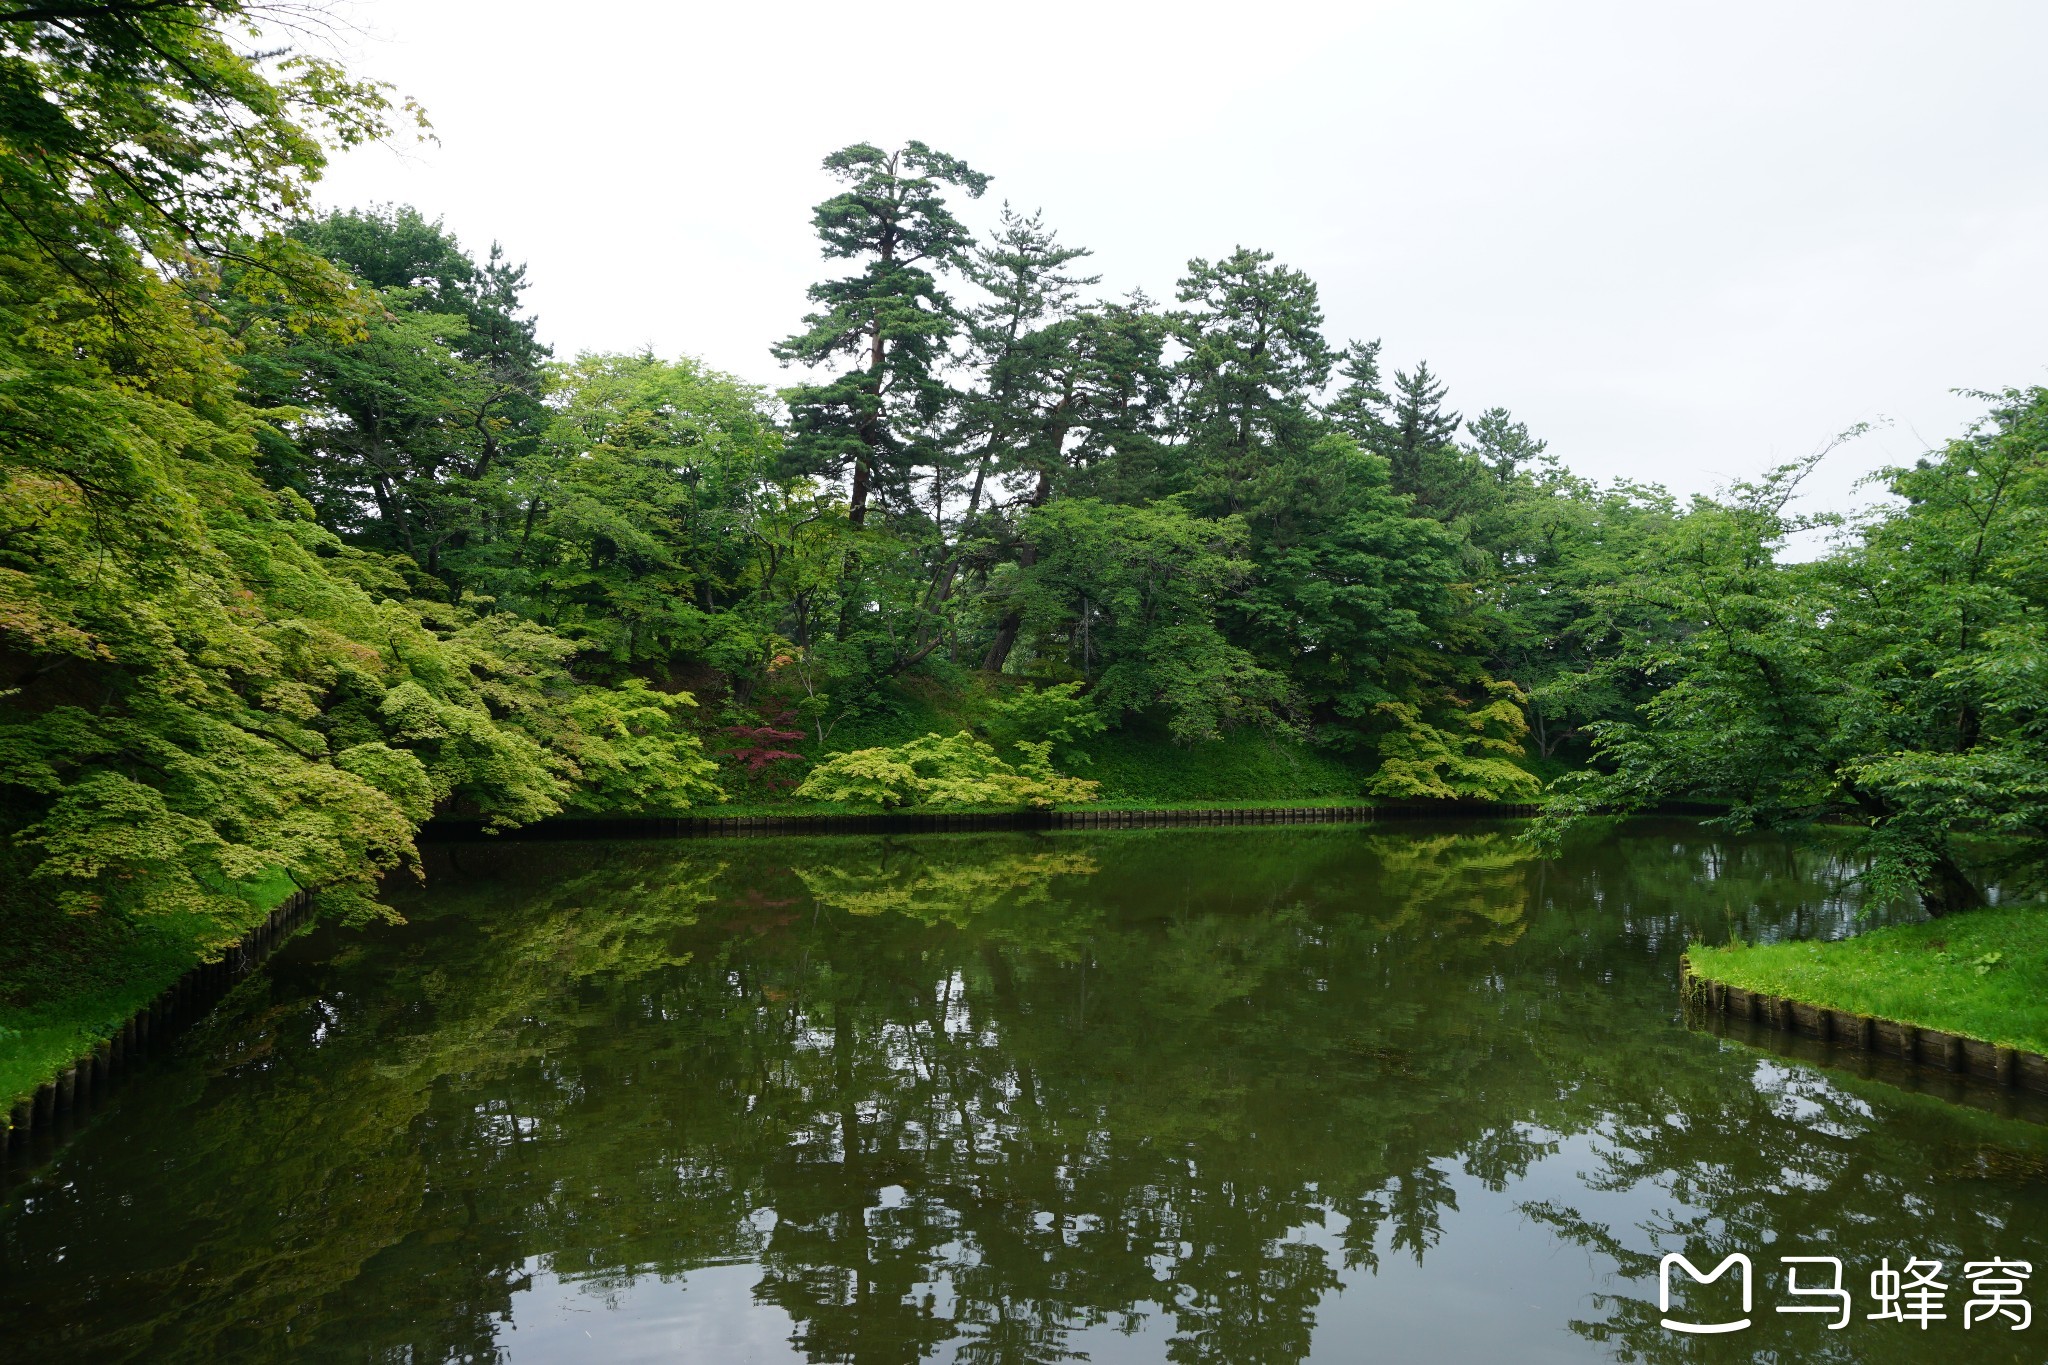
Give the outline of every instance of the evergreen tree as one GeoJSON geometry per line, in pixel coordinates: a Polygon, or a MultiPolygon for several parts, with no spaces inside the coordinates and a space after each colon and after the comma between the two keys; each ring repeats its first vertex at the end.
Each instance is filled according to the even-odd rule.
{"type": "Polygon", "coordinates": [[[1465,448],[1491,471],[1499,483],[1506,484],[1531,469],[1545,454],[1548,442],[1531,436],[1526,424],[1515,420],[1506,408],[1493,406],[1467,425],[1473,441],[1465,448]]]}
{"type": "MultiPolygon", "coordinates": [[[[1021,519],[1061,497],[1094,496],[1110,502],[1145,503],[1160,493],[1161,428],[1170,378],[1163,357],[1170,324],[1139,294],[1128,303],[1090,305],[1042,329],[1029,339],[1027,354],[1034,378],[1032,408],[1020,423],[1011,463],[1021,478],[1003,511],[1003,543],[1014,548],[1014,570],[1025,574],[1037,561],[1038,543],[1020,530],[1021,519]]],[[[985,670],[1002,671],[1024,621],[1021,609],[1007,598],[1008,578],[991,599],[1006,603],[981,664],[985,670]]]]}
{"type": "Polygon", "coordinates": [[[991,178],[915,140],[892,153],[862,142],[834,152],[822,163],[846,188],[815,208],[813,219],[826,259],[861,261],[859,273],[815,284],[808,292],[821,309],[804,317],[805,329],[772,348],[782,362],[818,368],[840,359],[851,366],[831,381],[796,385],[784,393],[792,421],[791,457],[800,472],[850,477],[848,517],[855,529],[864,526],[871,498],[907,498],[913,467],[938,458],[936,426],[950,398],[940,373],[947,341],[960,329],[962,317],[938,283],[938,274],[961,268],[971,236],[945,203],[942,187],[950,185],[978,198],[991,178]]]}
{"type": "Polygon", "coordinates": [[[1066,267],[1090,254],[1085,248],[1062,246],[1037,214],[1021,215],[1004,205],[1000,226],[967,263],[967,273],[988,297],[968,313],[968,363],[978,376],[978,384],[963,396],[959,443],[972,451],[966,462],[975,470],[968,514],[978,508],[989,477],[1024,472],[1030,461],[1025,452],[1039,445],[1046,420],[1055,417],[1067,406],[1055,373],[1067,334],[1059,324],[1074,316],[1080,289],[1097,283],[1101,277],[1072,275],[1066,267]]]}
{"type": "Polygon", "coordinates": [[[1455,475],[1455,488],[1439,505],[1453,510],[1463,521],[1468,539],[1487,563],[1487,577],[1498,587],[1503,576],[1526,575],[1539,549],[1536,542],[1553,520],[1546,514],[1555,501],[1575,485],[1547,453],[1547,442],[1536,437],[1504,407],[1493,407],[1467,425],[1473,439],[1458,446],[1456,457],[1444,459],[1445,467],[1455,475]]]}
{"type": "MultiPolygon", "coordinates": [[[[1063,246],[1037,213],[1025,215],[1004,204],[997,229],[964,261],[964,273],[984,292],[984,300],[965,312],[966,366],[975,379],[958,400],[959,420],[950,435],[951,458],[934,470],[934,521],[944,538],[948,476],[957,470],[967,496],[955,537],[942,547],[910,662],[922,657],[939,644],[963,559],[972,553],[984,559],[1005,536],[984,514],[1005,483],[1025,473],[1025,459],[1048,409],[1059,405],[1048,397],[1047,357],[1059,347],[1047,344],[1047,332],[1073,313],[1079,291],[1100,278],[1072,274],[1068,267],[1090,254],[1085,248],[1063,246]]],[[[1044,477],[1032,505],[1044,501],[1044,477]]]]}
{"type": "Polygon", "coordinates": [[[1378,447],[1389,460],[1395,490],[1415,497],[1426,507],[1445,491],[1435,477],[1462,421],[1460,414],[1443,410],[1447,387],[1431,371],[1426,361],[1421,361],[1412,372],[1397,371],[1395,391],[1388,408],[1388,419],[1378,447]]]}
{"type": "Polygon", "coordinates": [[[1188,480],[1197,507],[1218,516],[1245,510],[1258,496],[1257,487],[1276,462],[1306,449],[1320,431],[1311,400],[1327,381],[1335,358],[1321,331],[1323,319],[1315,284],[1301,272],[1273,264],[1272,253],[1241,248],[1220,261],[1191,260],[1176,297],[1188,307],[1176,316],[1176,333],[1187,353],[1180,364],[1180,420],[1187,444],[1188,480]]]}
{"type": "MultiPolygon", "coordinates": [[[[1088,253],[1061,245],[1037,216],[1018,216],[1006,208],[1002,226],[977,253],[970,271],[989,297],[971,319],[972,356],[983,379],[963,405],[976,446],[968,504],[969,517],[980,511],[985,483],[993,479],[987,524],[979,531],[983,570],[998,569],[1006,555],[1025,571],[1037,561],[1037,545],[1018,530],[1021,517],[1067,492],[1076,469],[1104,466],[1136,448],[1156,447],[1151,429],[1164,405],[1166,379],[1161,359],[1167,326],[1140,294],[1128,304],[1078,305],[1079,290],[1100,278],[1073,276],[1065,268],[1088,253]]],[[[1012,602],[1003,609],[981,664],[990,671],[1001,671],[1022,625],[1021,610],[1012,602]]]]}
{"type": "Polygon", "coordinates": [[[1384,453],[1388,446],[1391,400],[1383,388],[1378,358],[1382,343],[1376,339],[1369,342],[1352,342],[1346,348],[1337,366],[1338,374],[1345,382],[1335,398],[1325,409],[1326,416],[1343,432],[1369,449],[1384,453]]]}

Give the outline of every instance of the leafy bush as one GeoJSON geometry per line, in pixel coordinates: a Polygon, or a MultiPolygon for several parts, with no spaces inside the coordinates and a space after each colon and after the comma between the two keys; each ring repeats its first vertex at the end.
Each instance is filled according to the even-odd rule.
{"type": "Polygon", "coordinates": [[[1089,758],[1074,747],[1087,737],[1098,735],[1107,727],[1099,712],[1081,694],[1082,683],[1069,681],[1040,689],[1023,687],[1007,695],[990,697],[981,708],[980,726],[991,743],[1000,749],[1024,742],[1047,742],[1061,749],[1067,762],[1086,763],[1089,758]]]}
{"type": "Polygon", "coordinates": [[[1510,682],[1485,682],[1490,700],[1476,708],[1449,704],[1432,709],[1426,716],[1422,707],[1406,702],[1382,702],[1376,708],[1395,727],[1379,739],[1380,768],[1366,788],[1374,796],[1403,799],[1533,800],[1542,790],[1542,782],[1515,762],[1524,753],[1521,741],[1527,731],[1521,690],[1510,682]]]}
{"type": "Polygon", "coordinates": [[[771,792],[796,785],[798,779],[788,772],[789,765],[803,759],[801,752],[781,746],[801,741],[806,737],[802,731],[782,727],[795,722],[794,710],[780,698],[768,697],[759,706],[759,724],[734,724],[721,727],[719,731],[729,742],[713,752],[741,770],[742,780],[755,787],[771,792]]]}
{"type": "Polygon", "coordinates": [[[872,748],[835,755],[814,768],[794,794],[803,799],[873,805],[884,808],[955,809],[974,807],[1043,808],[1058,803],[1092,801],[1098,783],[1059,775],[1050,764],[1051,741],[1019,742],[1013,746],[1023,757],[1014,764],[1005,761],[992,746],[963,731],[950,736],[925,735],[893,748],[872,748]]]}

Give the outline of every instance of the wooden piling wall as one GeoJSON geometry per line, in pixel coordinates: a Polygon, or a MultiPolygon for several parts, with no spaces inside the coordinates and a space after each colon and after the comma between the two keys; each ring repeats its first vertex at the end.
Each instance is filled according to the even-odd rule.
{"type": "Polygon", "coordinates": [[[254,970],[311,918],[309,893],[297,892],[278,905],[266,920],[225,951],[219,960],[195,965],[155,999],[53,1079],[0,1117],[0,1153],[11,1161],[36,1159],[39,1152],[53,1149],[111,1090],[120,1076],[166,1045],[180,1032],[200,1018],[241,979],[254,970]]]}
{"type": "Polygon", "coordinates": [[[1524,818],[1540,814],[1540,805],[1481,802],[1436,802],[1408,804],[1149,810],[1090,809],[969,813],[923,812],[717,816],[551,818],[493,835],[476,821],[434,821],[421,830],[421,842],[447,842],[486,838],[515,840],[720,837],[762,835],[883,834],[1356,823],[1425,819],[1524,818]]]}
{"type": "Polygon", "coordinates": [[[1917,1068],[1950,1072],[2010,1089],[2048,1095],[2048,1056],[1908,1023],[1799,1002],[1695,975],[1688,959],[1680,959],[1681,998],[1688,1018],[1735,1020],[1860,1051],[1895,1058],[1917,1068]]]}

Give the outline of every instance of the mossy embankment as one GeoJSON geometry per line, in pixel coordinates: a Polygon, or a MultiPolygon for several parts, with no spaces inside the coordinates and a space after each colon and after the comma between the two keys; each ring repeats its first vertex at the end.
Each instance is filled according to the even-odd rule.
{"type": "MultiPolygon", "coordinates": [[[[1118,732],[1092,737],[1081,754],[1064,758],[1063,769],[1100,784],[1090,809],[1167,809],[1330,805],[1368,803],[1363,793],[1372,767],[1320,751],[1301,741],[1263,732],[1237,731],[1198,747],[1177,746],[1162,737],[1118,732]]],[[[753,790],[734,782],[730,801],[702,813],[726,815],[822,815],[870,813],[875,807],[798,799],[785,792],[753,790]]],[[[863,742],[879,744],[902,742],[892,735],[863,742]]]]}
{"type": "MultiPolygon", "coordinates": [[[[1157,718],[1131,717],[1121,726],[1060,747],[1053,756],[1061,771],[1098,783],[1094,807],[1114,809],[1166,809],[1356,804],[1372,800],[1365,792],[1379,764],[1371,753],[1345,754],[1282,731],[1244,726],[1198,744],[1176,743],[1157,718]]],[[[773,787],[751,783],[731,765],[721,775],[730,799],[714,813],[736,815],[857,814],[874,808],[795,799],[789,792],[795,771],[831,755],[864,748],[896,746],[922,736],[980,728],[989,679],[964,675],[947,678],[919,675],[902,678],[876,695],[863,713],[831,726],[822,738],[811,732],[788,746],[805,755],[773,787]]],[[[707,735],[707,747],[716,749],[718,740],[707,735]]]]}
{"type": "Polygon", "coordinates": [[[2048,910],[2038,905],[1978,910],[1914,924],[1879,929],[1842,941],[1692,947],[1687,954],[1695,977],[1816,1006],[1905,1023],[2037,1053],[2048,1053],[2048,910]]]}
{"type": "Polygon", "coordinates": [[[31,918],[10,924],[16,931],[0,950],[0,1124],[9,1110],[108,1038],[195,967],[262,923],[296,888],[282,875],[235,888],[234,898],[248,908],[220,917],[174,914],[150,915],[133,922],[111,917],[65,917],[47,922],[31,918]]]}

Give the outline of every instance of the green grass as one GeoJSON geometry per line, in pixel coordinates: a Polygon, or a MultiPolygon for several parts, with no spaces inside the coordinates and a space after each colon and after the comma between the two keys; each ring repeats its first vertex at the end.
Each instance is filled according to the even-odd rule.
{"type": "MultiPolygon", "coordinates": [[[[104,1040],[207,956],[209,947],[220,942],[223,926],[214,919],[179,915],[153,916],[137,924],[29,915],[7,921],[7,945],[0,957],[0,1116],[104,1040]]],[[[228,927],[234,935],[256,926],[295,889],[282,873],[235,889],[249,909],[242,923],[228,927]]]]}
{"type": "MultiPolygon", "coordinates": [[[[1176,744],[1162,727],[1136,718],[1122,728],[1091,737],[1055,758],[1063,771],[1101,783],[1095,808],[1126,809],[1281,806],[1364,802],[1363,789],[1375,765],[1356,763],[1298,740],[1250,728],[1235,730],[1214,741],[1192,746],[1176,744]]],[[[915,674],[894,681],[860,714],[837,723],[823,747],[812,737],[796,743],[804,752],[818,754],[900,744],[925,734],[950,734],[973,725],[977,705],[960,679],[915,674]]],[[[863,813],[867,808],[798,800],[751,786],[730,768],[723,775],[731,800],[693,813],[730,816],[863,813]]]]}
{"type": "Polygon", "coordinates": [[[1365,806],[1388,804],[1365,796],[1345,795],[1339,796],[1286,797],[1250,799],[1193,799],[1181,800],[1130,798],[1105,798],[1083,805],[1062,805],[1061,810],[1148,811],[1246,810],[1365,806]]]}
{"type": "Polygon", "coordinates": [[[1230,732],[1219,739],[1196,746],[1175,745],[1165,734],[1133,727],[1095,736],[1083,746],[1091,762],[1072,766],[1071,772],[1100,782],[1099,803],[1114,806],[1154,806],[1195,803],[1298,804],[1314,799],[1359,801],[1371,769],[1349,764],[1328,752],[1250,728],[1230,732]]]}
{"type": "Polygon", "coordinates": [[[1922,923],[1875,930],[1851,939],[1829,943],[1798,942],[1690,948],[1689,957],[1696,976],[1799,1001],[1951,1032],[1998,1044],[2048,1054],[2048,909],[2037,906],[1979,910],[1922,923]]]}

